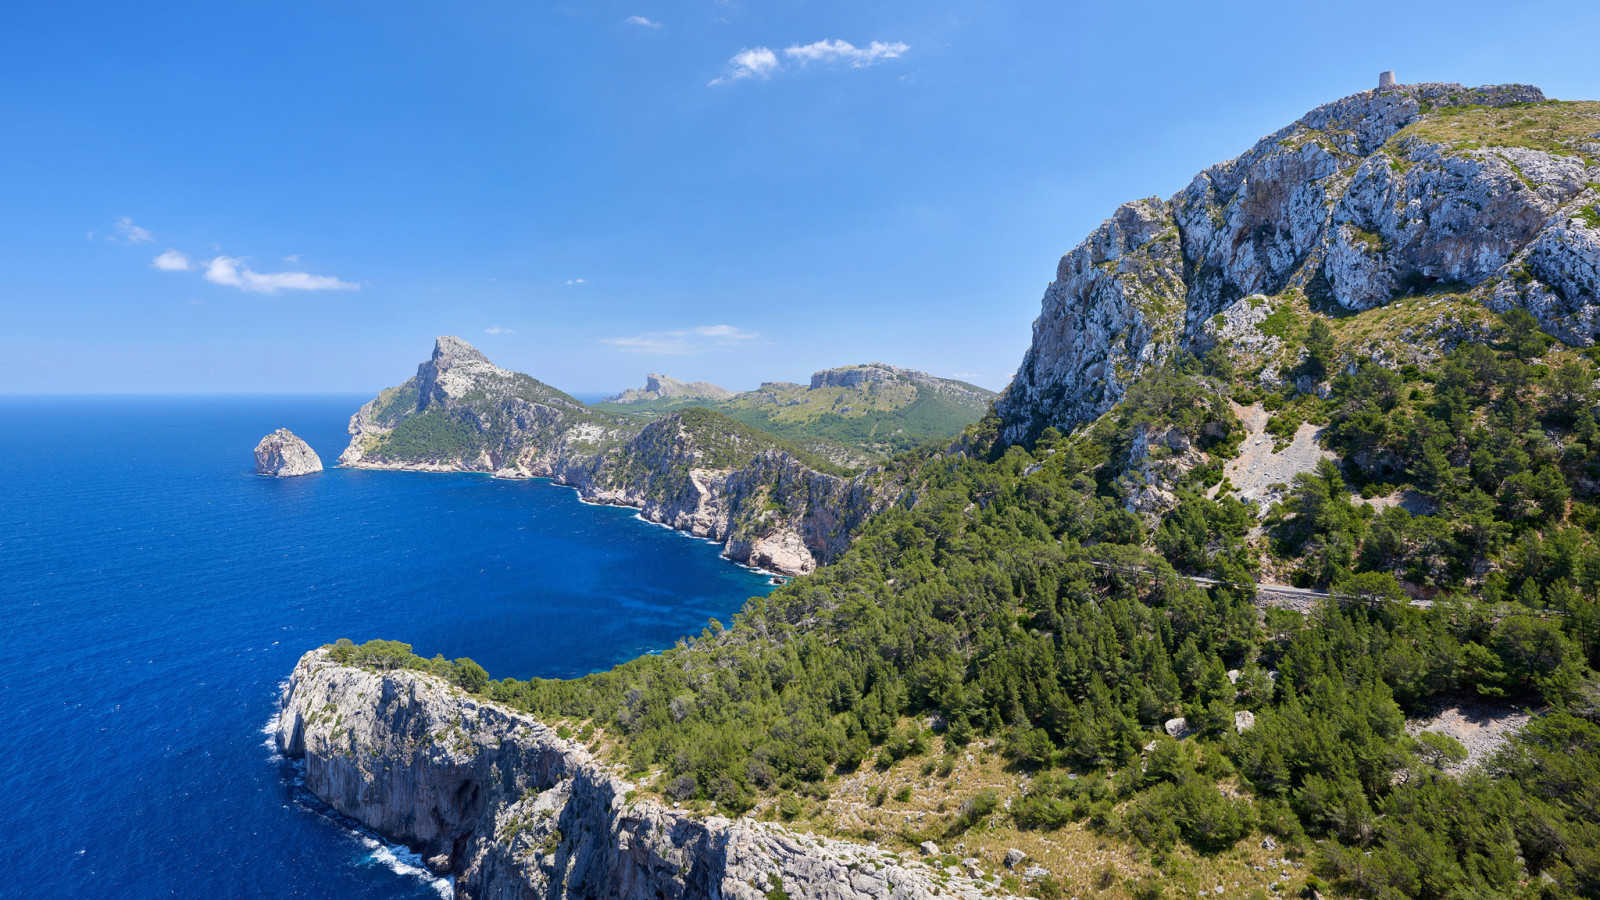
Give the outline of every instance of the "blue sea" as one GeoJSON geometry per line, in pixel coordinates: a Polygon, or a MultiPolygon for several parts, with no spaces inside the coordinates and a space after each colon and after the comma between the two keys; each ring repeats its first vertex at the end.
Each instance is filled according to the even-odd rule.
{"type": "Polygon", "coordinates": [[[642,522],[630,510],[584,505],[571,490],[541,481],[511,482],[476,476],[338,470],[290,480],[254,476],[251,451],[262,434],[285,425],[307,440],[330,467],[346,442],[345,423],[362,396],[0,399],[0,823],[0,895],[60,898],[246,897],[435,898],[450,885],[427,878],[405,853],[339,819],[296,785],[297,766],[274,753],[263,730],[275,711],[279,687],[302,652],[341,637],[402,639],[424,655],[469,656],[497,677],[570,676],[596,671],[699,632],[711,616],[727,622],[749,596],[766,592],[766,578],[721,559],[716,546],[642,522]]]}

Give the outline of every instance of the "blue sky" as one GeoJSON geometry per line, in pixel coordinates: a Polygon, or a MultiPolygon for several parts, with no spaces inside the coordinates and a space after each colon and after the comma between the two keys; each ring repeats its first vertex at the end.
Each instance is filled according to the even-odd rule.
{"type": "Polygon", "coordinates": [[[878,359],[1000,388],[1015,370],[1057,259],[1124,200],[1178,191],[1198,172],[1325,101],[1374,86],[1379,69],[1396,68],[1401,81],[1532,82],[1559,99],[1600,98],[1600,5],[1588,3],[1259,4],[604,1],[587,3],[12,3],[0,8],[0,209],[0,328],[10,361],[0,392],[369,391],[405,378],[440,333],[460,334],[501,364],[577,392],[636,386],[650,370],[747,389],[764,380],[802,380],[816,368],[878,359]]]}

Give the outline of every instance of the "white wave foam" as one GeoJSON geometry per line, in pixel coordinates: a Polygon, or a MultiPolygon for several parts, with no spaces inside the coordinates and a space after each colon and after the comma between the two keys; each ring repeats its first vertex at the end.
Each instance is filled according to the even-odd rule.
{"type": "Polygon", "coordinates": [[[275,696],[273,713],[261,730],[266,737],[262,744],[269,749],[269,759],[275,763],[286,759],[279,750],[277,742],[277,736],[283,715],[283,697],[289,681],[286,679],[279,683],[275,696]]]}
{"type": "Polygon", "coordinates": [[[269,760],[274,763],[288,763],[292,769],[291,783],[294,787],[294,803],[304,810],[336,823],[347,831],[367,852],[366,861],[382,865],[401,876],[419,878],[447,900],[454,897],[454,876],[436,877],[426,867],[420,855],[403,845],[388,843],[355,821],[335,811],[309,791],[305,785],[306,770],[304,760],[290,760],[279,751],[276,739],[283,712],[282,699],[288,684],[287,679],[279,684],[273,714],[260,731],[267,736],[263,744],[269,751],[269,760]]]}
{"type": "Polygon", "coordinates": [[[420,855],[403,845],[386,843],[366,832],[359,832],[358,836],[363,846],[370,851],[367,859],[382,865],[401,876],[420,878],[444,898],[454,898],[454,876],[436,877],[426,868],[420,855]]]}

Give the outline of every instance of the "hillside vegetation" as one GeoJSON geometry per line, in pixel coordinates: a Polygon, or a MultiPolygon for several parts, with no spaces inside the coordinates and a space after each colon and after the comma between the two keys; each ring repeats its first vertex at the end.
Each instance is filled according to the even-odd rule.
{"type": "MultiPolygon", "coordinates": [[[[1114,893],[1178,895],[1221,879],[1334,887],[1364,896],[1517,896],[1532,877],[1546,896],[1589,896],[1600,887],[1600,730],[1592,665],[1600,659],[1600,512],[1592,505],[1600,463],[1593,364],[1582,354],[1551,349],[1526,316],[1510,318],[1487,344],[1464,344],[1432,366],[1402,373],[1367,364],[1333,379],[1329,397],[1274,395],[1281,414],[1325,419],[1345,463],[1301,475],[1253,538],[1257,512],[1224,493],[1204,496],[1217,473],[1198,466],[1155,528],[1124,508],[1130,435],[1154,421],[1205,435],[1227,453],[1215,389],[1251,390],[1218,354],[1153,373],[1112,418],[1074,438],[1048,431],[1031,450],[997,444],[992,422],[968,436],[978,457],[927,453],[900,461],[919,501],[877,515],[839,562],[751,604],[726,629],[718,624],[672,650],[576,681],[490,681],[480,693],[544,717],[586,721],[668,797],[911,846],[923,840],[998,848],[1052,834],[1058,846],[1083,848],[1082,834],[1110,844],[1115,862],[1072,879],[1030,884],[1041,896],[1118,885],[1114,893]],[[1440,768],[1459,749],[1447,738],[1412,739],[1404,720],[1462,695],[1549,709],[1481,770],[1455,775],[1440,768]],[[1183,571],[1247,580],[1267,559],[1333,591],[1311,615],[1255,607],[1249,586],[1194,586],[1183,571]],[[1365,505],[1352,483],[1378,495],[1405,485],[1436,504],[1431,515],[1365,505]],[[1255,872],[1266,857],[1305,861],[1288,874],[1255,872]],[[1181,715],[1193,734],[1174,741],[1162,725],[1181,715]],[[1418,607],[1407,593],[1425,585],[1432,605],[1418,607]],[[920,803],[895,785],[941,799],[920,803]],[[840,805],[852,790],[867,803],[840,805]]],[[[1047,868],[1072,873],[1072,857],[1032,841],[1047,868]]]]}
{"type": "MultiPolygon", "coordinates": [[[[999,890],[1045,897],[1575,898],[1600,896],[1600,389],[1595,382],[1600,238],[1584,214],[1600,200],[1588,105],[1547,102],[1535,87],[1426,84],[1363,93],[1326,105],[1199,177],[1176,197],[1130,202],[1060,262],[1017,379],[989,414],[959,435],[893,458],[881,474],[898,490],[831,563],[668,650],[578,680],[486,680],[467,662],[425,661],[391,645],[335,651],[454,676],[463,689],[558,723],[631,771],[645,789],[704,814],[752,815],[913,852],[926,841],[949,866],[973,858],[999,890]],[[1472,749],[1420,723],[1468,706],[1497,711],[1520,727],[1472,749]],[[1228,481],[1229,461],[1295,446],[1283,482],[1249,494],[1228,481]],[[1010,847],[1027,855],[1020,867],[1002,862],[1010,847]]],[[[815,403],[765,403],[766,430],[838,427],[826,393],[815,403]]],[[[839,386],[824,377],[810,386],[769,386],[775,398],[839,386]]],[[[918,401],[884,388],[883,404],[900,414],[918,401]]]]}

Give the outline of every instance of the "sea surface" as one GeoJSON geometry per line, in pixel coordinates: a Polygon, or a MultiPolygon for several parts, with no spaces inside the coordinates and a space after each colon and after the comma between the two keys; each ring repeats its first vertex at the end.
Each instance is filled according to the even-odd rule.
{"type": "Polygon", "coordinates": [[[275,711],[280,687],[302,652],[338,638],[403,640],[425,656],[472,657],[496,677],[571,676],[602,669],[700,631],[711,616],[727,622],[749,596],[766,592],[766,578],[720,558],[717,546],[642,522],[629,510],[581,504],[572,490],[542,481],[510,482],[479,476],[338,470],[289,480],[254,476],[251,450],[262,435],[284,425],[307,440],[330,466],[346,442],[345,423],[363,397],[0,398],[0,871],[0,896],[83,898],[226,897],[437,898],[450,884],[428,878],[408,855],[341,820],[296,785],[297,765],[274,753],[263,730],[275,711]]]}

